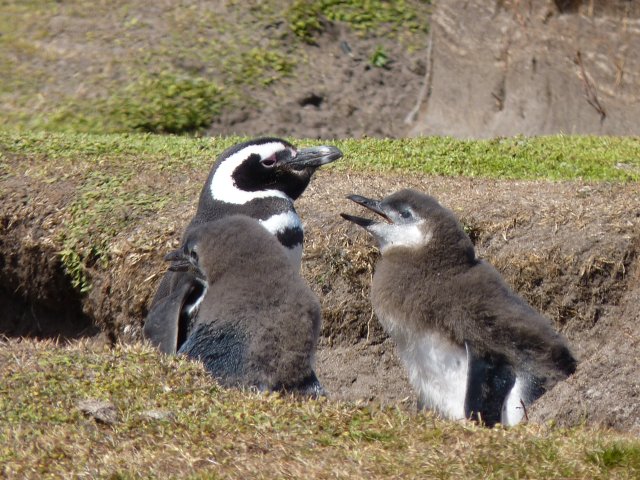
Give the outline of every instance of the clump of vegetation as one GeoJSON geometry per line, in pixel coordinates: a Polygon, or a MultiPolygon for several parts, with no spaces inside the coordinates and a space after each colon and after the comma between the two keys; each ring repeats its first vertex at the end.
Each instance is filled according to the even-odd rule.
{"type": "Polygon", "coordinates": [[[126,131],[138,131],[154,133],[167,133],[178,134],[196,132],[209,126],[221,110],[225,102],[223,89],[216,84],[203,78],[168,72],[163,72],[157,75],[144,75],[138,80],[127,87],[123,92],[110,100],[108,107],[113,118],[121,120],[121,127],[116,129],[126,131]]]}
{"type": "MultiPolygon", "coordinates": [[[[413,7],[403,0],[390,2],[382,0],[296,0],[286,14],[291,29],[297,37],[308,43],[313,43],[314,35],[322,31],[323,27],[322,19],[347,23],[353,28],[361,33],[366,34],[378,29],[386,29],[392,33],[405,32],[426,31],[428,26],[413,7]]],[[[424,5],[431,3],[425,0],[424,5]]]]}
{"type": "Polygon", "coordinates": [[[375,67],[380,68],[384,68],[388,67],[390,60],[388,56],[383,47],[378,46],[372,55],[370,59],[370,63],[375,67]]]}
{"type": "Polygon", "coordinates": [[[270,85],[280,79],[291,75],[295,66],[295,62],[291,57],[279,52],[275,49],[265,49],[256,47],[240,54],[239,58],[230,58],[225,67],[232,73],[235,80],[238,84],[250,85],[254,84],[266,86],[270,85]]]}
{"type": "Polygon", "coordinates": [[[640,471],[640,445],[633,445],[617,443],[613,444],[599,450],[595,450],[588,454],[587,458],[592,462],[597,465],[603,470],[614,468],[623,468],[632,471],[640,471]]]}

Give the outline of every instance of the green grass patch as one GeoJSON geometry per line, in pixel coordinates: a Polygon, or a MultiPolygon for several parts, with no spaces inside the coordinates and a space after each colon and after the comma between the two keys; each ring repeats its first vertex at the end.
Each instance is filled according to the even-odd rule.
{"type": "Polygon", "coordinates": [[[640,445],[632,445],[615,443],[602,449],[593,451],[588,454],[588,459],[602,469],[605,470],[612,468],[623,468],[631,470],[640,471],[640,445]]]}
{"type": "Polygon", "coordinates": [[[138,131],[154,133],[170,133],[174,134],[191,133],[207,128],[221,111],[226,101],[223,89],[214,83],[202,78],[168,72],[163,72],[157,75],[145,75],[125,89],[122,95],[114,98],[107,103],[113,121],[120,125],[115,128],[124,131],[138,131]]]}
{"type": "Polygon", "coordinates": [[[116,478],[151,477],[230,478],[246,477],[257,478],[346,478],[524,478],[633,479],[640,474],[637,455],[640,445],[636,439],[609,432],[581,428],[561,429],[531,425],[508,429],[483,429],[469,423],[445,422],[428,414],[415,414],[400,409],[358,405],[329,401],[301,401],[278,395],[263,395],[218,387],[199,364],[177,357],[170,357],[138,345],[108,349],[81,343],[63,348],[50,342],[0,342],[0,471],[6,478],[83,476],[116,478]],[[112,420],[106,423],[81,410],[82,402],[90,399],[108,403],[113,411],[112,420]]]}
{"type": "Polygon", "coordinates": [[[232,74],[236,83],[241,84],[256,84],[265,86],[270,85],[285,77],[291,76],[296,64],[295,60],[289,56],[274,49],[253,48],[241,54],[239,58],[232,58],[226,62],[226,67],[232,74]]]}
{"type": "Polygon", "coordinates": [[[345,151],[345,161],[336,163],[334,169],[349,168],[366,171],[415,173],[434,175],[479,177],[527,180],[604,180],[611,181],[640,180],[640,138],[632,137],[558,136],[543,137],[517,137],[486,140],[460,140],[447,137],[426,137],[411,139],[368,139],[361,141],[346,140],[334,143],[345,151]]]}
{"type": "MultiPolygon", "coordinates": [[[[517,137],[486,140],[460,140],[447,137],[424,137],[409,139],[376,139],[324,141],[289,139],[298,146],[318,145],[322,143],[330,143],[342,149],[344,158],[326,168],[375,172],[418,173],[427,175],[460,176],[523,180],[640,181],[640,137],[557,136],[542,137],[517,137]]],[[[214,158],[224,149],[238,142],[246,140],[246,137],[200,138],[129,134],[123,135],[65,134],[38,132],[21,132],[6,130],[0,132],[0,148],[5,151],[26,156],[36,155],[64,159],[84,158],[96,161],[104,157],[111,158],[126,156],[139,167],[146,165],[168,170],[179,169],[185,166],[209,168],[214,158]]]]}
{"type": "Polygon", "coordinates": [[[330,21],[341,22],[364,34],[375,32],[385,31],[389,34],[396,35],[400,32],[411,33],[419,31],[426,32],[428,28],[423,9],[431,3],[427,1],[418,2],[371,0],[296,0],[288,10],[286,16],[290,27],[297,37],[306,42],[313,43],[315,35],[323,30],[323,18],[330,21]]]}
{"type": "Polygon", "coordinates": [[[127,85],[114,85],[110,87],[109,96],[104,98],[84,99],[71,96],[62,96],[42,114],[35,112],[31,114],[23,113],[11,118],[13,126],[25,126],[30,129],[69,132],[139,132],[181,134],[189,134],[198,133],[208,128],[229,102],[231,95],[216,83],[205,78],[182,72],[163,71],[158,74],[140,72],[136,80],[127,85]]]}

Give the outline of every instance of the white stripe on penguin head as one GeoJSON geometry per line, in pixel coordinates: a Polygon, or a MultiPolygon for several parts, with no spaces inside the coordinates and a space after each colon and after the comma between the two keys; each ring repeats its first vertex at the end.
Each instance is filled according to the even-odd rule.
{"type": "Polygon", "coordinates": [[[258,198],[277,197],[283,198],[292,201],[290,197],[280,190],[272,189],[253,191],[245,191],[238,188],[233,178],[233,173],[250,155],[257,154],[263,159],[288,148],[280,142],[271,142],[257,145],[250,145],[231,155],[222,162],[217,169],[211,181],[210,190],[213,199],[227,203],[238,204],[244,204],[258,198]]]}

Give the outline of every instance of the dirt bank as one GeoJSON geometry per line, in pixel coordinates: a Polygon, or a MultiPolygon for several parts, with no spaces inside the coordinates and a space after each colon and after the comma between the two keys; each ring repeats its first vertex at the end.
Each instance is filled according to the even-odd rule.
{"type": "MultiPolygon", "coordinates": [[[[337,213],[355,209],[344,197],[353,192],[373,196],[384,195],[406,185],[432,193],[459,214],[473,236],[480,255],[490,260],[515,288],[567,335],[581,364],[575,376],[540,401],[534,418],[553,418],[569,425],[586,420],[640,433],[639,373],[637,351],[639,339],[637,304],[640,287],[640,205],[636,184],[517,182],[411,176],[349,174],[329,171],[320,173],[299,202],[299,208],[308,232],[302,272],[322,300],[324,320],[323,333],[318,360],[318,375],[335,398],[413,404],[414,400],[392,347],[372,313],[367,296],[377,253],[368,238],[353,226],[341,220],[337,213]]],[[[0,285],[5,299],[13,305],[0,325],[3,333],[10,336],[29,334],[38,336],[65,335],[71,338],[90,335],[100,328],[103,340],[134,341],[140,338],[140,330],[148,304],[163,271],[162,253],[177,245],[181,230],[193,213],[200,180],[197,172],[178,176],[144,179],[167,190],[181,185],[185,192],[176,202],[140,218],[118,234],[111,248],[111,262],[107,269],[98,262],[90,267],[92,290],[83,296],[73,289],[59,262],[60,232],[65,228],[63,211],[76,184],[53,184],[35,177],[12,178],[3,182],[0,246],[0,285]]]]}

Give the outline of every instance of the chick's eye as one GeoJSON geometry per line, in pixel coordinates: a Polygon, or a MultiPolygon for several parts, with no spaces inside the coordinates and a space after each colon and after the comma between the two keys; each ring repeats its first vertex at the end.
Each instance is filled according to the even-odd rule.
{"type": "Polygon", "coordinates": [[[274,167],[277,161],[275,153],[269,157],[265,159],[261,160],[261,164],[266,167],[269,168],[274,167]]]}
{"type": "Polygon", "coordinates": [[[400,212],[400,216],[403,218],[410,218],[412,216],[410,211],[408,210],[404,210],[400,212]]]}
{"type": "Polygon", "coordinates": [[[191,259],[196,262],[198,261],[198,255],[196,251],[195,250],[191,250],[189,253],[191,259]]]}

